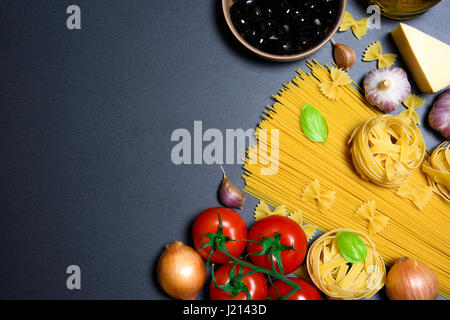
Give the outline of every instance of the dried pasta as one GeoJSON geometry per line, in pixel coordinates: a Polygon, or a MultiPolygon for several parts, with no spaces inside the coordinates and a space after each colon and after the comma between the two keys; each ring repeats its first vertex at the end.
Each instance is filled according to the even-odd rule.
{"type": "Polygon", "coordinates": [[[355,214],[355,216],[368,222],[368,230],[370,235],[374,235],[378,233],[388,224],[389,218],[385,216],[380,214],[376,214],[376,203],[374,200],[370,200],[359,207],[355,214]]]}
{"type": "Polygon", "coordinates": [[[435,149],[431,155],[423,164],[422,169],[427,176],[428,182],[431,187],[433,187],[434,191],[444,199],[450,202],[450,141],[444,142],[435,149]]]}
{"type": "Polygon", "coordinates": [[[302,200],[309,201],[313,201],[317,202],[318,207],[321,212],[328,210],[332,205],[335,199],[336,193],[335,191],[325,191],[320,185],[319,180],[315,179],[306,186],[303,192],[302,200]]]}
{"type": "Polygon", "coordinates": [[[345,31],[351,28],[353,33],[357,38],[359,40],[367,33],[368,29],[368,18],[363,18],[359,20],[355,20],[352,15],[348,12],[346,11],[344,15],[343,19],[339,28],[339,31],[345,31]]]}
{"type": "Polygon", "coordinates": [[[416,111],[415,110],[421,107],[426,101],[420,97],[414,94],[411,94],[408,98],[403,101],[403,103],[407,108],[407,110],[405,110],[399,113],[400,116],[404,116],[407,119],[413,121],[417,124],[421,124],[420,118],[416,111]]]}
{"type": "Polygon", "coordinates": [[[363,61],[372,61],[377,60],[378,62],[378,69],[380,69],[392,66],[395,62],[397,55],[395,54],[383,54],[382,51],[382,47],[380,41],[377,41],[368,46],[363,56],[363,61]]]}
{"type": "Polygon", "coordinates": [[[434,188],[427,186],[416,186],[412,180],[406,178],[406,181],[400,185],[396,193],[399,196],[410,200],[422,211],[430,199],[434,188]]]}
{"type": "Polygon", "coordinates": [[[333,81],[326,81],[322,82],[319,86],[322,92],[326,97],[330,99],[335,100],[339,99],[340,86],[348,85],[352,83],[351,79],[345,71],[339,69],[333,68],[330,71],[330,75],[333,81]]]}
{"type": "Polygon", "coordinates": [[[310,277],[316,286],[327,295],[330,299],[341,299],[345,300],[367,298],[372,296],[384,286],[386,274],[385,266],[382,257],[378,253],[373,242],[364,233],[353,230],[345,230],[356,233],[365,243],[367,247],[367,256],[363,262],[355,263],[350,263],[343,257],[338,248],[336,236],[337,232],[345,229],[337,229],[329,232],[318,238],[311,246],[308,252],[307,259],[307,269],[310,277]]]}
{"type": "Polygon", "coordinates": [[[402,183],[406,177],[410,175],[411,171],[419,167],[422,163],[425,153],[425,144],[420,131],[415,124],[410,122],[401,116],[381,115],[369,120],[355,130],[349,141],[353,163],[357,171],[362,178],[384,187],[394,187],[402,183]]]}
{"type": "MultiPolygon", "coordinates": [[[[263,119],[256,129],[257,143],[248,149],[244,167],[245,191],[272,206],[284,204],[289,212],[300,211],[307,223],[316,225],[321,232],[342,228],[348,228],[368,233],[368,221],[355,216],[357,209],[368,200],[374,200],[376,204],[376,214],[390,218],[388,224],[378,233],[370,236],[387,265],[392,265],[399,257],[407,256],[426,263],[435,273],[439,280],[440,294],[450,298],[450,271],[449,242],[450,219],[448,215],[450,204],[437,194],[433,193],[424,211],[419,210],[413,202],[395,194],[397,188],[385,188],[360,178],[355,170],[347,143],[354,129],[370,119],[382,114],[378,109],[367,104],[363,95],[355,83],[340,88],[340,99],[332,102],[322,94],[318,84],[332,80],[327,67],[314,62],[307,62],[312,72],[308,73],[298,70],[298,75],[274,96],[275,103],[267,108],[263,114],[263,119]],[[302,133],[299,120],[302,106],[307,103],[311,104],[323,114],[327,121],[329,129],[327,144],[313,143],[302,133]],[[319,212],[317,202],[301,200],[304,187],[316,178],[323,189],[337,192],[332,206],[324,213],[319,212]],[[271,152],[271,147],[275,142],[279,147],[277,152],[271,152]],[[269,167],[274,174],[267,174],[269,167]]],[[[419,188],[428,186],[427,176],[419,168],[411,170],[408,180],[419,188]]],[[[438,157],[445,158],[445,152],[438,157]]]]}

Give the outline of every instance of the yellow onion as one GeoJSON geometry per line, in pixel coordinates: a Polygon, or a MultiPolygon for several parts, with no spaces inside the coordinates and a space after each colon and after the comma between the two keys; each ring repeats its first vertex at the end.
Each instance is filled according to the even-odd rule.
{"type": "Polygon", "coordinates": [[[413,260],[407,257],[402,257],[396,261],[388,273],[385,286],[388,297],[392,300],[435,300],[438,295],[438,281],[436,275],[425,264],[413,260]]]}
{"type": "Polygon", "coordinates": [[[194,300],[196,296],[202,288],[206,279],[206,269],[204,261],[197,251],[179,241],[174,241],[173,243],[166,245],[166,248],[159,259],[157,267],[157,275],[160,285],[167,294],[176,299],[185,300],[194,300]]]}

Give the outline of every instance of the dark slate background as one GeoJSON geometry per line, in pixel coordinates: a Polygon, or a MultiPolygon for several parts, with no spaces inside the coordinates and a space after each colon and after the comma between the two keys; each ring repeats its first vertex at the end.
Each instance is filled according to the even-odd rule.
{"type": "MultiPolygon", "coordinates": [[[[249,54],[234,40],[224,24],[219,1],[206,0],[188,1],[175,0],[129,1],[113,0],[38,1],[1,0],[0,5],[0,201],[0,299],[167,299],[155,280],[155,264],[165,244],[177,239],[191,244],[190,227],[196,215],[206,208],[218,205],[217,190],[222,175],[218,165],[174,165],[169,157],[174,144],[169,138],[176,128],[185,128],[192,132],[194,120],[202,120],[203,129],[216,128],[225,133],[226,129],[255,128],[265,105],[272,103],[271,95],[294,76],[296,68],[305,68],[305,61],[281,64],[264,61],[249,54]],[[66,267],[73,264],[80,265],[82,273],[82,289],[70,291],[66,287],[66,267]],[[69,31],[66,27],[66,9],[71,3],[81,7],[82,30],[69,31]]],[[[450,44],[449,1],[443,1],[432,10],[408,23],[450,44]]],[[[359,58],[370,43],[380,39],[385,52],[398,52],[388,33],[398,22],[382,18],[381,30],[371,30],[359,41],[349,32],[335,34],[335,40],[353,46],[359,58]]],[[[418,111],[424,120],[423,131],[428,148],[433,149],[443,138],[430,130],[425,117],[436,95],[424,95],[428,103],[418,111]]],[[[359,61],[348,73],[358,82],[376,64],[359,61]]],[[[224,165],[230,179],[243,188],[241,164],[224,165]]],[[[350,0],[347,9],[358,19],[365,16],[366,3],[350,0]]],[[[331,43],[311,57],[322,63],[331,63],[331,43]]],[[[249,196],[241,214],[249,224],[252,220],[252,211],[257,201],[249,196]]],[[[400,57],[396,65],[404,66],[400,57]]]]}

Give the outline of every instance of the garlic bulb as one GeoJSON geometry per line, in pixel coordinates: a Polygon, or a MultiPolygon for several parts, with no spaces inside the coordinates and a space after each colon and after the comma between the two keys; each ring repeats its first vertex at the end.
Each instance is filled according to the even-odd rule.
{"type": "Polygon", "coordinates": [[[428,117],[430,125],[432,128],[440,132],[446,139],[450,139],[450,88],[441,93],[440,95],[433,105],[428,117]]]}
{"type": "Polygon", "coordinates": [[[408,81],[406,72],[402,68],[387,67],[389,68],[375,69],[371,71],[365,76],[363,84],[367,101],[381,110],[388,113],[396,109],[400,104],[404,100],[410,95],[411,89],[410,83],[408,81]]]}

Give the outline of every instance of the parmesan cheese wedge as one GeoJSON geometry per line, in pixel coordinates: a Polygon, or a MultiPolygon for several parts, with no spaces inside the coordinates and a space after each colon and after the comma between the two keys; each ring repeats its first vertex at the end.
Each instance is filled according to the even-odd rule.
{"type": "Polygon", "coordinates": [[[391,34],[407,66],[419,89],[425,93],[436,93],[450,84],[450,46],[443,42],[423,32],[404,23],[400,23],[397,27],[392,30],[391,34]]]}

